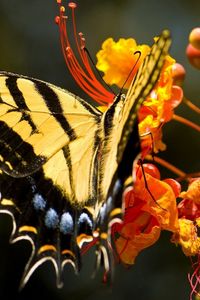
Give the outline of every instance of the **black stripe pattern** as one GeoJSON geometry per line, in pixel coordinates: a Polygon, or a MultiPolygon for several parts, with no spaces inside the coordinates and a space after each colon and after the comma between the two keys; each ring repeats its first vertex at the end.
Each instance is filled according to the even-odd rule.
{"type": "Polygon", "coordinates": [[[6,134],[0,135],[0,154],[3,159],[0,163],[0,167],[3,171],[12,176],[17,177],[23,177],[36,171],[46,160],[46,158],[42,156],[36,156],[33,147],[28,143],[27,143],[14,131],[4,122],[0,121],[1,134],[3,132],[6,134]]]}
{"type": "Polygon", "coordinates": [[[6,85],[16,105],[21,112],[22,113],[22,117],[21,120],[25,120],[28,122],[32,129],[32,132],[36,132],[37,130],[37,129],[28,112],[30,111],[26,104],[23,94],[19,89],[17,83],[17,81],[18,77],[14,76],[9,76],[6,80],[6,85]]]}
{"type": "Polygon", "coordinates": [[[35,82],[35,87],[37,91],[42,97],[46,104],[49,110],[52,114],[56,120],[67,134],[68,134],[70,141],[72,141],[76,139],[76,134],[72,127],[71,127],[69,123],[66,119],[63,114],[63,110],[58,97],[56,93],[47,85],[45,83],[33,80],[34,84],[35,82]]]}

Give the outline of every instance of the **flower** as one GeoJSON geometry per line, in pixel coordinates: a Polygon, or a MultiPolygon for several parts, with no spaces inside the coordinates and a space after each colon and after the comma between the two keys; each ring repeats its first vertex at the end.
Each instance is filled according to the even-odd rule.
{"type": "Polygon", "coordinates": [[[200,69],[200,27],[196,27],[198,28],[194,28],[190,33],[189,38],[189,43],[186,49],[186,54],[188,58],[188,59],[192,66],[198,69],[200,69]]]}
{"type": "Polygon", "coordinates": [[[156,153],[161,150],[162,151],[166,149],[166,145],[162,141],[162,128],[164,124],[168,122],[172,119],[174,110],[181,102],[183,96],[182,89],[178,86],[173,85],[173,67],[176,61],[169,56],[167,56],[158,81],[150,94],[144,102],[140,109],[138,114],[139,122],[139,133],[141,137],[141,144],[143,156],[144,157],[149,153],[147,152],[152,151],[152,143],[153,145],[153,152],[156,153]]]}
{"type": "Polygon", "coordinates": [[[200,225],[200,178],[193,180],[186,191],[180,193],[179,197],[184,199],[178,204],[179,224],[179,228],[178,232],[174,235],[173,240],[176,243],[180,244],[185,255],[190,256],[199,254],[200,250],[200,238],[198,235],[198,228],[200,225]]]}
{"type": "MultiPolygon", "coordinates": [[[[187,191],[186,192],[182,192],[180,195],[181,198],[186,198],[192,200],[196,205],[200,205],[200,178],[195,178],[197,179],[192,180],[190,185],[189,186],[187,191]]],[[[200,215],[200,210],[199,213],[200,215]]]]}
{"type": "Polygon", "coordinates": [[[195,221],[185,218],[179,218],[179,228],[178,232],[175,233],[172,238],[172,242],[177,243],[175,244],[180,244],[183,252],[186,256],[194,256],[196,257],[196,261],[192,263],[192,274],[188,274],[188,278],[191,286],[191,291],[190,298],[191,300],[194,293],[199,295],[200,272],[200,238],[199,234],[200,222],[200,218],[196,218],[195,221]]]}
{"type": "Polygon", "coordinates": [[[184,218],[179,218],[179,229],[178,233],[174,234],[172,241],[181,245],[183,251],[186,256],[193,256],[199,254],[200,248],[200,238],[198,235],[198,229],[200,226],[200,218],[197,218],[194,222],[188,219],[184,218]]]}
{"type": "Polygon", "coordinates": [[[186,71],[184,67],[182,67],[184,66],[178,63],[176,63],[172,66],[172,70],[173,84],[175,85],[182,86],[184,80],[186,75],[186,71]]]}
{"type": "Polygon", "coordinates": [[[143,249],[148,247],[155,243],[158,239],[160,235],[160,227],[159,223],[155,217],[148,212],[144,210],[145,202],[135,196],[133,187],[132,189],[126,191],[125,198],[125,213],[124,218],[122,224],[117,223],[112,226],[112,235],[114,239],[116,249],[120,259],[123,263],[129,265],[134,263],[136,257],[139,253],[143,249]]]}
{"type": "Polygon", "coordinates": [[[178,228],[178,219],[175,195],[171,186],[157,178],[159,176],[159,172],[152,172],[151,168],[145,165],[144,167],[146,171],[143,175],[141,168],[137,170],[136,182],[133,187],[129,187],[124,194],[124,216],[122,224],[114,224],[112,228],[112,234],[114,238],[117,252],[121,261],[126,264],[133,264],[137,255],[145,248],[149,247],[157,241],[160,235],[161,230],[168,230],[174,232],[176,232],[178,228]],[[155,177],[151,176],[154,174],[155,177]]]}
{"type": "Polygon", "coordinates": [[[190,32],[189,39],[190,44],[195,48],[199,50],[200,50],[200,27],[196,27],[198,28],[195,28],[190,32]]]}
{"type": "MultiPolygon", "coordinates": [[[[139,123],[139,133],[142,139],[141,143],[143,158],[150,152],[152,152],[152,140],[153,142],[153,150],[156,154],[160,150],[162,151],[166,149],[165,145],[162,141],[162,128],[163,124],[170,121],[173,115],[174,108],[178,106],[182,100],[183,94],[181,87],[173,85],[173,80],[175,60],[168,55],[165,60],[159,79],[151,93],[145,100],[138,113],[139,123]]],[[[111,85],[114,84],[121,88],[121,87],[128,88],[131,82],[143,60],[150,51],[150,47],[146,45],[138,45],[134,39],[120,39],[116,43],[111,37],[103,43],[102,48],[97,54],[97,68],[104,73],[104,78],[105,82],[111,85]],[[138,50],[142,54],[138,56],[138,50]]]]}
{"type": "Polygon", "coordinates": [[[184,198],[178,205],[179,224],[179,228],[177,232],[175,232],[172,238],[172,242],[180,245],[184,254],[187,256],[193,256],[197,257],[196,262],[192,263],[193,270],[192,275],[188,274],[189,281],[192,289],[190,299],[192,299],[193,292],[194,293],[198,294],[198,288],[200,280],[200,237],[199,233],[200,225],[200,178],[192,179],[187,191],[180,193],[179,197],[184,198]]]}
{"type": "MultiPolygon", "coordinates": [[[[143,107],[151,107],[151,113],[158,124],[165,123],[170,121],[173,115],[173,111],[180,103],[182,99],[182,88],[173,85],[173,78],[172,74],[174,65],[176,61],[168,55],[165,60],[159,79],[155,86],[153,90],[147,98],[143,103],[143,107]]],[[[144,119],[144,115],[139,113],[139,117],[141,121],[144,119]]]]}
{"type": "Polygon", "coordinates": [[[104,78],[105,82],[111,85],[116,84],[119,88],[123,87],[128,88],[131,82],[143,60],[150,50],[150,47],[147,45],[137,45],[136,41],[131,38],[127,39],[121,38],[116,42],[111,38],[107,38],[102,45],[102,49],[97,53],[97,68],[104,73],[104,78]],[[131,76],[128,75],[131,74],[131,76]]]}
{"type": "Polygon", "coordinates": [[[198,69],[200,69],[200,50],[196,48],[191,44],[188,44],[187,48],[186,49],[186,54],[189,61],[192,66],[198,69]]]}

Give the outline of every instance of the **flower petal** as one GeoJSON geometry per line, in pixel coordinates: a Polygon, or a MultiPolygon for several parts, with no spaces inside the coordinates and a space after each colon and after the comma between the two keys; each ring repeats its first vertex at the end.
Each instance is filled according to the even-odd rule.
{"type": "Polygon", "coordinates": [[[199,253],[200,245],[200,237],[198,237],[197,232],[197,227],[195,226],[193,221],[186,219],[182,218],[180,219],[179,220],[179,231],[173,237],[172,241],[181,245],[183,251],[186,256],[191,256],[196,255],[199,253]]]}
{"type": "Polygon", "coordinates": [[[173,231],[176,231],[178,227],[178,215],[175,195],[171,187],[167,183],[157,179],[146,173],[145,174],[146,179],[148,187],[154,197],[154,201],[145,186],[144,178],[141,178],[141,181],[139,185],[135,187],[137,196],[143,199],[146,199],[146,203],[142,210],[147,211],[156,217],[161,225],[162,229],[173,231]]]}
{"type": "Polygon", "coordinates": [[[193,201],[198,205],[200,205],[200,178],[199,178],[195,180],[191,182],[191,183],[188,188],[189,189],[185,192],[182,192],[180,195],[181,198],[187,198],[193,201]]]}
{"type": "Polygon", "coordinates": [[[136,41],[131,38],[127,39],[121,38],[116,42],[111,38],[109,38],[103,42],[102,48],[97,54],[97,68],[104,73],[104,78],[105,82],[111,85],[115,84],[116,85],[121,88],[126,81],[124,88],[128,88],[133,78],[142,62],[144,58],[148,53],[150,49],[150,47],[146,45],[137,45],[136,41]],[[138,61],[138,55],[135,54],[136,51],[142,52],[138,61]],[[133,68],[134,69],[129,79],[128,77],[130,73],[133,68]]]}
{"type": "MultiPolygon", "coordinates": [[[[154,244],[159,238],[161,229],[160,228],[158,224],[156,226],[155,224],[151,226],[151,230],[147,233],[145,233],[135,234],[133,238],[131,239],[126,237],[126,235],[120,235],[118,239],[115,242],[116,248],[120,258],[122,262],[129,265],[134,264],[135,259],[139,252],[148,247],[154,244]]],[[[155,218],[151,216],[152,222],[152,223],[156,222],[155,218]]],[[[126,232],[126,228],[124,228],[123,232],[126,232]]]]}

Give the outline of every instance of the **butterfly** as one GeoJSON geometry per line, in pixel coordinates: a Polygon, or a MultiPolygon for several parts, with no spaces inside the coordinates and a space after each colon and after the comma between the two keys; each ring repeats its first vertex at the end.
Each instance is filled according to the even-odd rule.
{"type": "Polygon", "coordinates": [[[65,90],[46,82],[24,76],[6,72],[0,72],[0,213],[6,213],[12,216],[13,224],[13,230],[10,239],[12,243],[25,239],[30,240],[32,247],[32,254],[25,268],[21,284],[23,288],[36,268],[45,261],[51,260],[55,268],[58,287],[62,285],[62,271],[66,263],[71,263],[77,273],[81,266],[81,249],[85,243],[89,243],[97,238],[97,258],[98,264],[102,259],[108,272],[111,256],[108,245],[110,241],[110,227],[113,222],[123,219],[122,204],[122,196],[126,180],[132,173],[132,164],[140,152],[140,144],[138,132],[137,111],[156,83],[171,43],[170,33],[165,29],[153,46],[150,53],[144,60],[132,82],[125,97],[119,94],[104,113],[82,99],[65,90]]]}

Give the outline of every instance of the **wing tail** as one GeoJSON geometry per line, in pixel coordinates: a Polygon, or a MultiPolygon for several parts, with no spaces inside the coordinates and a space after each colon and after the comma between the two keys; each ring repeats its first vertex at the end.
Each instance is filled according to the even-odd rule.
{"type": "Polygon", "coordinates": [[[58,287],[62,287],[63,277],[63,270],[66,264],[71,264],[77,274],[80,270],[81,266],[81,259],[80,250],[83,242],[92,240],[93,224],[93,219],[91,213],[85,208],[78,208],[72,205],[65,195],[54,186],[50,187],[48,180],[44,178],[42,182],[43,190],[39,192],[36,188],[34,180],[42,178],[42,171],[35,173],[35,177],[17,178],[10,177],[2,172],[0,175],[0,189],[1,193],[0,206],[0,213],[7,213],[13,218],[13,230],[11,235],[10,242],[13,243],[23,240],[28,240],[32,246],[32,253],[25,269],[20,286],[23,288],[35,270],[41,265],[47,261],[51,261],[55,269],[58,287]]]}

